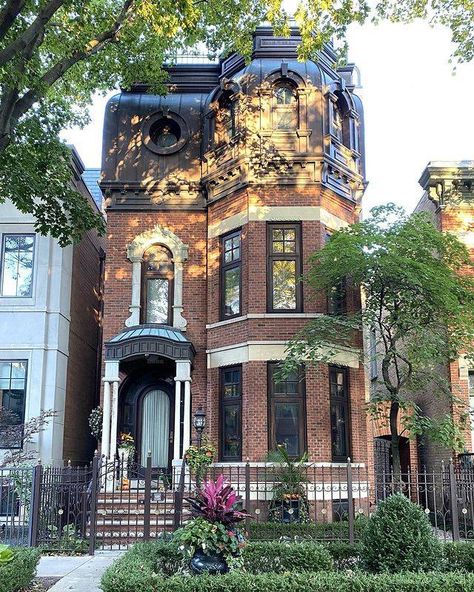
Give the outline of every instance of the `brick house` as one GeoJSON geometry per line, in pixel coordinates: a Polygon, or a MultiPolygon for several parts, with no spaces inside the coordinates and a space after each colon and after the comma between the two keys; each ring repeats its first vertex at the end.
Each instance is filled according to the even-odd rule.
{"type": "MultiPolygon", "coordinates": [[[[423,194],[414,211],[419,212],[423,211],[431,214],[435,225],[439,230],[454,233],[468,248],[474,257],[474,234],[473,230],[474,216],[474,161],[440,162],[429,162],[418,181],[423,189],[423,194]]],[[[458,360],[450,363],[447,359],[445,366],[439,369],[449,382],[453,395],[460,400],[461,405],[454,407],[446,398],[433,396],[428,390],[422,394],[417,395],[416,402],[427,416],[440,419],[447,414],[458,414],[463,407],[471,411],[470,429],[465,434],[466,453],[474,453],[474,369],[470,368],[466,360],[461,355],[458,360]]],[[[453,451],[427,439],[409,441],[402,437],[401,446],[402,470],[425,466],[430,468],[439,466],[442,461],[448,462],[454,456],[453,451]]],[[[373,426],[375,442],[375,462],[379,469],[389,470],[390,462],[390,445],[388,428],[383,422],[373,426]]],[[[376,363],[371,365],[369,378],[374,379],[379,371],[376,363]]]]}
{"type": "MultiPolygon", "coordinates": [[[[38,452],[43,464],[48,464],[70,460],[74,462],[89,461],[95,444],[89,432],[88,417],[98,398],[98,382],[101,336],[101,290],[104,256],[104,240],[92,231],[88,232],[79,243],[62,248],[54,238],[36,233],[34,216],[19,212],[11,202],[7,201],[0,206],[0,405],[14,414],[16,421],[21,424],[39,415],[42,410],[54,410],[57,414],[28,447],[38,452]]],[[[76,151],[72,147],[71,158],[71,181],[74,188],[84,196],[95,211],[101,211],[101,204],[95,201],[84,180],[85,168],[76,151]]],[[[5,449],[20,448],[21,442],[7,440],[0,426],[0,462],[5,449]]],[[[98,190],[96,174],[94,190],[98,190]]]]}
{"type": "MultiPolygon", "coordinates": [[[[177,64],[169,68],[169,93],[165,97],[149,94],[142,85],[116,95],[108,103],[105,115],[101,188],[105,193],[108,229],[105,285],[102,454],[115,457],[118,432],[129,432],[134,436],[137,462],[143,466],[149,450],[154,468],[170,470],[193,440],[192,416],[200,407],[207,415],[206,435],[217,445],[219,463],[259,462],[280,443],[295,457],[307,451],[312,462],[341,463],[348,458],[367,464],[369,458],[364,369],[357,359],[362,340],[354,341],[354,348],[336,354],[333,363],[307,370],[305,377],[291,376],[282,383],[274,378],[275,365],[284,357],[285,343],[310,319],[328,309],[327,299],[315,298],[297,278],[307,269],[307,257],[322,245],[332,231],[357,220],[365,183],[362,103],[355,93],[356,69],[352,64],[334,71],[335,56],[329,47],[320,53],[317,61],[297,62],[298,31],[293,29],[289,38],[276,38],[268,27],[257,28],[250,64],[236,53],[218,63],[177,64]]],[[[348,293],[342,304],[350,310],[360,306],[358,293],[348,293]]]]}

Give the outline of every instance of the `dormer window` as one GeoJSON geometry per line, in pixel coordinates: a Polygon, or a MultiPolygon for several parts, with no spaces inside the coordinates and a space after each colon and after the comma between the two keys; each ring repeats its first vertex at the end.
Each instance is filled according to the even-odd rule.
{"type": "Polygon", "coordinates": [[[332,125],[333,127],[332,132],[333,134],[339,142],[343,143],[343,117],[339,105],[336,103],[332,105],[333,111],[332,125]]]}
{"type": "Polygon", "coordinates": [[[215,118],[215,145],[218,146],[228,143],[236,134],[235,110],[235,104],[231,101],[229,96],[224,95],[219,101],[218,108],[215,118]]]}
{"type": "Polygon", "coordinates": [[[273,93],[272,126],[274,130],[295,130],[298,126],[298,102],[295,89],[291,84],[284,82],[276,85],[273,93]]]}
{"type": "Polygon", "coordinates": [[[174,268],[171,252],[165,247],[161,245],[153,245],[145,252],[143,257],[142,278],[142,323],[148,323],[165,324],[172,325],[172,296],[173,290],[174,268]]]}

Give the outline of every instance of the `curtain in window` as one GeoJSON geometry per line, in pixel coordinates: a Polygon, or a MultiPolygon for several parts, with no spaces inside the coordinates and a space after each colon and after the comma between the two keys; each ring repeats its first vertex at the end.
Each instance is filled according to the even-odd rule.
{"type": "Polygon", "coordinates": [[[161,390],[152,390],[147,393],[143,399],[142,408],[141,462],[145,467],[148,451],[151,451],[152,467],[167,467],[168,463],[169,439],[169,420],[170,406],[168,394],[161,390]]]}

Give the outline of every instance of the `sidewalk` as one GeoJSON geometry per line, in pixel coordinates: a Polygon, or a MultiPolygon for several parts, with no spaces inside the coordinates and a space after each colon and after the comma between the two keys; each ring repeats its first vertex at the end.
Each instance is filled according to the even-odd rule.
{"type": "Polygon", "coordinates": [[[72,557],[62,556],[45,556],[40,559],[37,572],[37,577],[61,577],[61,579],[50,588],[48,592],[97,592],[100,590],[99,586],[102,575],[108,566],[112,564],[124,551],[105,551],[97,553],[93,556],[76,556],[72,557]]]}

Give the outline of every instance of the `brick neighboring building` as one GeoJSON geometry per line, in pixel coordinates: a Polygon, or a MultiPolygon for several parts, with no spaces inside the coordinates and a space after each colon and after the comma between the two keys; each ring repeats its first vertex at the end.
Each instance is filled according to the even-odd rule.
{"type": "MultiPolygon", "coordinates": [[[[103,454],[115,456],[117,432],[131,432],[135,439],[137,459],[144,466],[147,450],[151,450],[153,467],[168,470],[177,463],[193,438],[192,415],[201,407],[207,414],[207,434],[218,447],[219,463],[260,462],[280,442],[296,457],[307,450],[311,461],[340,463],[348,457],[366,464],[369,459],[364,370],[356,355],[362,341],[335,356],[333,364],[308,370],[303,380],[292,376],[282,384],[273,379],[274,364],[284,357],[285,343],[310,319],[327,310],[328,302],[316,299],[296,278],[306,270],[308,256],[323,245],[330,232],[357,220],[365,183],[362,103],[354,92],[356,73],[352,64],[334,71],[335,54],[327,47],[315,61],[297,62],[298,31],[293,30],[289,38],[274,37],[270,29],[260,26],[255,33],[252,60],[248,65],[236,53],[217,64],[189,64],[170,67],[170,93],[165,97],[151,95],[141,86],[113,97],[106,107],[101,188],[105,193],[108,224],[104,327],[103,454]]],[[[349,310],[360,307],[358,294],[347,294],[345,305],[349,310]]]]}
{"type": "MultiPolygon", "coordinates": [[[[474,258],[474,161],[435,162],[428,163],[419,180],[424,192],[414,211],[424,211],[432,214],[434,223],[439,230],[454,233],[468,248],[474,258]]],[[[464,406],[463,410],[470,409],[471,413],[470,429],[465,433],[466,452],[474,453],[474,368],[470,368],[466,360],[462,356],[451,364],[447,359],[445,367],[439,369],[450,383],[453,395],[459,399],[464,406]]],[[[453,451],[427,439],[422,440],[402,441],[402,468],[421,466],[431,467],[439,467],[441,461],[448,461],[456,455],[453,451]]],[[[460,409],[455,407],[444,397],[436,397],[427,391],[422,395],[417,395],[416,402],[427,416],[434,418],[441,418],[447,414],[458,414],[460,409]]],[[[375,440],[375,462],[386,469],[389,465],[389,433],[385,425],[373,425],[375,440]]],[[[373,367],[370,373],[377,372],[373,367]]]]}
{"type": "MultiPolygon", "coordinates": [[[[96,444],[90,434],[88,419],[91,409],[97,404],[101,337],[101,297],[104,255],[104,240],[93,231],[88,232],[79,243],[62,248],[54,238],[36,233],[34,216],[19,212],[10,201],[0,204],[0,405],[12,411],[21,423],[39,415],[42,410],[55,410],[57,414],[27,448],[38,451],[43,464],[60,463],[63,459],[81,463],[90,460],[96,444]]],[[[101,205],[94,200],[82,176],[86,170],[77,153],[72,147],[71,158],[71,181],[74,188],[84,196],[95,211],[101,211],[101,205]]],[[[5,449],[18,447],[19,443],[7,441],[0,428],[0,460],[5,449]]]]}

